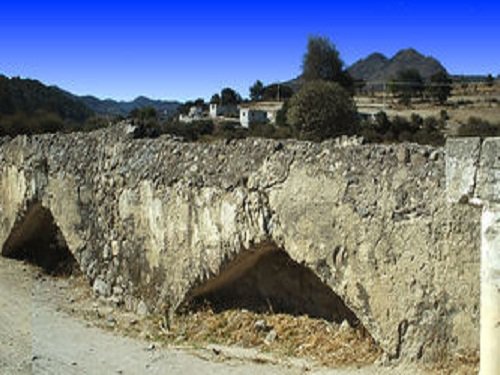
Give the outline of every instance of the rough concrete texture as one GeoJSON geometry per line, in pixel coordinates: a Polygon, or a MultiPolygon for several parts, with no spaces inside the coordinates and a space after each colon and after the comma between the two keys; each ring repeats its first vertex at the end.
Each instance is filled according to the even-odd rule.
{"type": "Polygon", "coordinates": [[[14,239],[23,237],[22,224],[39,205],[49,211],[70,250],[96,291],[133,309],[152,311],[173,310],[194,297],[203,287],[232,269],[245,256],[267,251],[270,245],[277,251],[285,251],[293,262],[309,269],[342,300],[392,358],[436,360],[450,353],[477,352],[479,345],[479,256],[481,210],[475,207],[448,203],[447,194],[444,149],[412,145],[362,145],[350,140],[315,143],[250,139],[202,144],[183,143],[170,137],[135,140],[122,127],[85,134],[49,135],[0,140],[0,245],[3,254],[20,252],[19,244],[36,240],[37,233],[24,232],[24,236],[36,236],[20,242],[14,239]]]}
{"type": "Polygon", "coordinates": [[[446,183],[448,199],[451,203],[456,203],[460,202],[467,203],[474,193],[477,177],[477,170],[480,157],[481,147],[482,143],[480,137],[471,137],[469,138],[454,138],[447,140],[446,159],[446,183]]]}

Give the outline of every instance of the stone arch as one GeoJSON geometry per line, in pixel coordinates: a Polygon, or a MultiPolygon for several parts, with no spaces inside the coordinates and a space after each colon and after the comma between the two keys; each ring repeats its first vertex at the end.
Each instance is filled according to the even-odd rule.
{"type": "Polygon", "coordinates": [[[68,275],[73,273],[78,270],[78,265],[73,255],[69,249],[65,239],[61,231],[56,223],[50,210],[42,206],[39,202],[31,203],[26,212],[15,224],[1,250],[2,256],[21,260],[25,260],[42,268],[45,272],[55,275],[68,275]]]}
{"type": "Polygon", "coordinates": [[[319,277],[308,267],[293,260],[288,253],[274,244],[269,243],[259,247],[256,251],[244,251],[235,259],[229,262],[218,275],[210,279],[192,291],[188,300],[184,307],[192,309],[208,304],[216,311],[220,311],[232,308],[243,308],[258,312],[287,313],[293,315],[307,315],[314,318],[320,318],[338,323],[347,320],[351,326],[357,326],[360,322],[354,313],[330,287],[321,281],[319,277]]]}

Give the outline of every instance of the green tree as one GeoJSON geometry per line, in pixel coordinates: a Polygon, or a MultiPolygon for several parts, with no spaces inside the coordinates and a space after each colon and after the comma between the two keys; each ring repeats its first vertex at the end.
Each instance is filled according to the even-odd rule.
{"type": "Polygon", "coordinates": [[[406,105],[410,104],[412,98],[421,96],[424,88],[424,83],[423,79],[418,70],[414,69],[408,69],[399,71],[395,78],[389,82],[389,88],[392,93],[396,96],[400,98],[401,102],[406,105]]]}
{"type": "Polygon", "coordinates": [[[343,70],[344,63],[340,58],[339,53],[333,43],[328,38],[319,36],[312,36],[308,38],[307,51],[304,56],[302,65],[303,71],[302,78],[306,81],[311,81],[320,80],[337,82],[344,87],[352,91],[354,84],[353,80],[347,72],[343,70]]]}
{"type": "Polygon", "coordinates": [[[250,90],[250,99],[254,101],[257,101],[262,99],[262,96],[264,91],[264,87],[263,83],[259,80],[258,80],[250,87],[249,92],[250,90]]]}
{"type": "Polygon", "coordinates": [[[203,98],[199,98],[194,101],[194,105],[198,107],[205,107],[205,102],[203,98]]]}
{"type": "Polygon", "coordinates": [[[290,100],[287,115],[288,123],[295,128],[299,138],[313,140],[320,140],[344,134],[351,134],[355,132],[357,127],[357,112],[355,104],[349,92],[337,83],[333,82],[317,81],[305,83],[302,87],[290,100]]]}
{"type": "Polygon", "coordinates": [[[231,88],[226,88],[222,89],[221,94],[221,104],[224,105],[235,105],[241,102],[241,97],[236,91],[231,88]]]}
{"type": "Polygon", "coordinates": [[[217,93],[213,95],[212,96],[210,100],[210,103],[213,104],[220,104],[221,99],[219,94],[217,93]]]}
{"type": "MultiPolygon", "coordinates": [[[[187,115],[189,112],[190,108],[194,106],[194,101],[190,100],[188,100],[179,106],[177,110],[179,114],[187,115]]],[[[134,117],[133,114],[132,117],[134,117]]]]}
{"type": "Polygon", "coordinates": [[[437,101],[441,104],[445,103],[451,93],[452,87],[452,81],[450,77],[444,72],[438,72],[430,77],[430,84],[427,90],[429,95],[432,99],[437,101]]]}
{"type": "Polygon", "coordinates": [[[272,84],[265,87],[262,94],[262,99],[271,101],[274,100],[286,100],[292,97],[294,93],[292,89],[288,86],[280,84],[272,84]]]}

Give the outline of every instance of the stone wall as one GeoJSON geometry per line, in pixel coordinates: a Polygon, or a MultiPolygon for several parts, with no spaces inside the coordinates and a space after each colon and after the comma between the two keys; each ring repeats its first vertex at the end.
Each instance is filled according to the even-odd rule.
{"type": "Polygon", "coordinates": [[[156,139],[132,139],[126,126],[85,134],[49,135],[0,140],[0,246],[5,255],[13,232],[18,236],[23,223],[35,207],[41,206],[50,212],[66,243],[96,292],[134,309],[146,305],[150,311],[175,310],[243,257],[264,251],[270,246],[286,253],[295,262],[309,269],[342,300],[392,358],[437,360],[450,353],[476,353],[479,346],[479,284],[480,208],[447,200],[444,149],[412,145],[361,145],[355,139],[320,143],[248,139],[210,143],[184,143],[167,136],[156,139]]]}

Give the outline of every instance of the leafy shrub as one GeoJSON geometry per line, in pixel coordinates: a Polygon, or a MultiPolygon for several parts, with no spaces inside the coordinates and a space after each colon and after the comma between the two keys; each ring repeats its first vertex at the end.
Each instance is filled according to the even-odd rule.
{"type": "Polygon", "coordinates": [[[333,82],[317,81],[305,83],[301,88],[290,100],[287,115],[288,123],[293,126],[299,138],[318,141],[344,134],[354,134],[357,124],[357,114],[356,107],[352,98],[348,92],[337,83],[333,82]]]}

